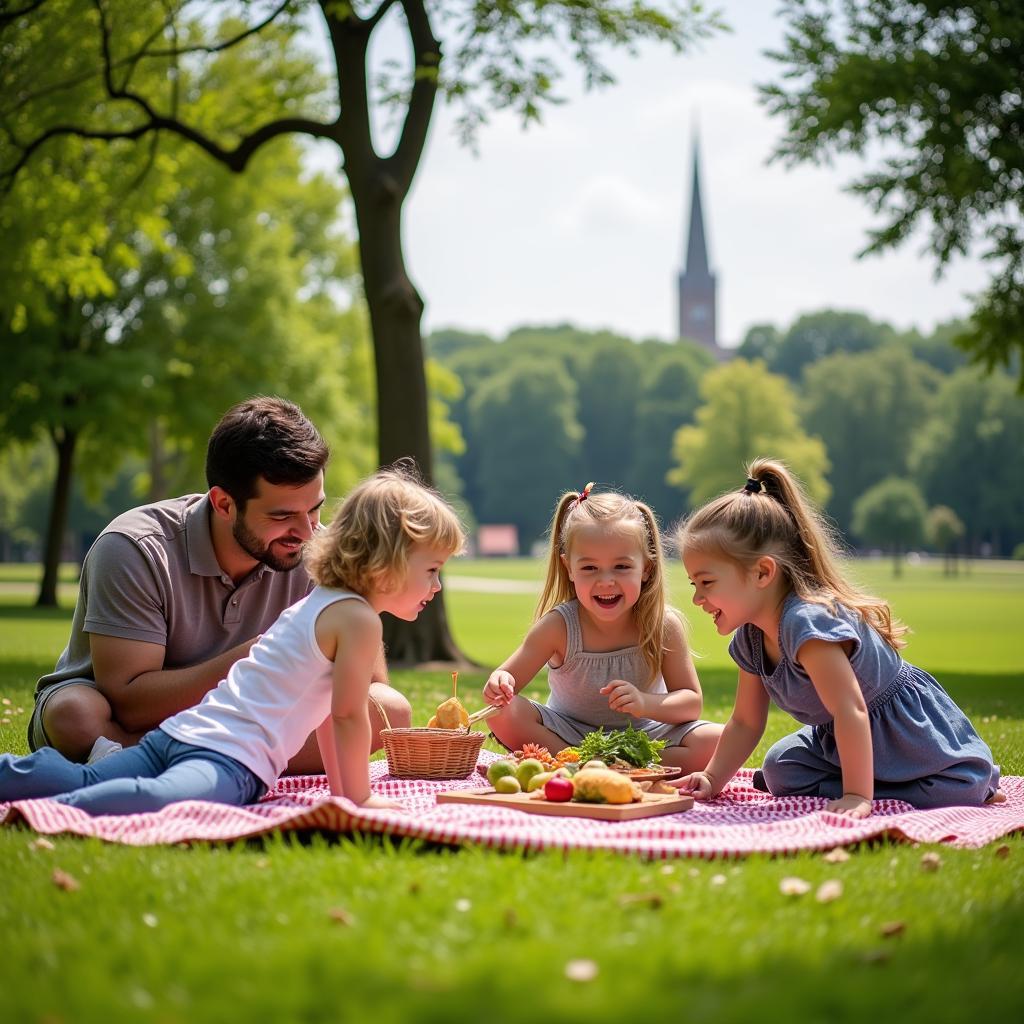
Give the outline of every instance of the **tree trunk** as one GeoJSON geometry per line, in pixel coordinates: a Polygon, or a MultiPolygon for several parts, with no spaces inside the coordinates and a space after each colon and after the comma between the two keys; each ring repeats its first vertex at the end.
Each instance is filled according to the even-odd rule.
{"type": "Polygon", "coordinates": [[[43,576],[35,607],[58,607],[58,575],[64,535],[67,524],[75,447],[77,442],[77,433],[65,428],[53,437],[58,460],[53,490],[43,558],[43,576]]]}
{"type": "MultiPolygon", "coordinates": [[[[379,461],[384,467],[403,457],[413,457],[426,482],[433,483],[433,466],[428,417],[428,398],[420,322],[424,303],[406,272],[401,247],[401,194],[385,174],[363,185],[349,176],[357,220],[365,290],[374,341],[379,461]]],[[[415,621],[408,622],[384,616],[384,640],[390,664],[408,665],[430,662],[454,662],[465,666],[471,664],[455,643],[449,631],[442,592],[437,594],[415,621]]]]}
{"type": "Polygon", "coordinates": [[[894,577],[900,577],[902,568],[902,549],[900,545],[893,545],[892,551],[893,557],[893,573],[894,577]]]}

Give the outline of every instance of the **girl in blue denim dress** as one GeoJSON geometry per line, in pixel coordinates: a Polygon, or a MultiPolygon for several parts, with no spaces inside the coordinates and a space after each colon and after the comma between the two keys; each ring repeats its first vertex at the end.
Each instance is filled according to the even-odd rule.
{"type": "Polygon", "coordinates": [[[933,677],[900,657],[906,627],[893,618],[887,602],[860,592],[843,577],[832,532],[786,467],[780,463],[760,458],[750,466],[744,488],[725,494],[692,514],[678,530],[676,540],[694,590],[693,602],[713,617],[719,635],[735,634],[728,650],[740,669],[735,707],[707,769],[685,776],[677,785],[701,800],[716,797],[752,753],[764,733],[770,701],[804,724],[800,730],[780,740],[768,752],[754,784],[775,795],[809,795],[829,798],[828,810],[860,817],[870,815],[873,798],[898,799],[920,808],[978,804],[1003,800],[991,751],[962,712],[933,677]]]}

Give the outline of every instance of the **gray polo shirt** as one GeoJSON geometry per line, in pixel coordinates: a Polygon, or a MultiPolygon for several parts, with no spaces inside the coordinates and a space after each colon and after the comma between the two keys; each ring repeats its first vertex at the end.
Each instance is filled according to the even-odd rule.
{"type": "Polygon", "coordinates": [[[113,520],[93,544],[85,558],[69,644],[58,660],[55,670],[38,680],[36,700],[53,684],[76,680],[95,685],[88,634],[98,634],[148,642],[165,646],[164,669],[182,668],[205,661],[265,631],[283,610],[305,596],[312,586],[302,565],[289,572],[277,572],[261,563],[237,585],[217,564],[210,533],[210,504],[207,494],[192,494],[129,510],[113,520]]]}

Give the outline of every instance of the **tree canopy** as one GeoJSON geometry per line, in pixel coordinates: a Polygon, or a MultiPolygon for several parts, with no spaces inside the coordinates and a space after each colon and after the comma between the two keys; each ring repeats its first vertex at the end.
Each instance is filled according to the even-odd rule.
{"type": "Polygon", "coordinates": [[[679,429],[672,444],[676,467],[668,474],[671,482],[689,489],[691,504],[700,504],[719,494],[742,486],[744,467],[757,456],[782,458],[797,475],[813,499],[824,505],[830,491],[825,478],[829,465],[825,447],[819,438],[808,435],[800,424],[795,397],[784,377],[768,373],[763,363],[738,359],[706,373],[699,388],[703,403],[696,411],[696,423],[679,429]]]}
{"type": "Polygon", "coordinates": [[[870,162],[871,168],[849,185],[881,219],[863,252],[874,253],[901,245],[923,228],[937,271],[978,243],[993,269],[989,288],[978,297],[974,316],[959,342],[986,366],[1015,366],[1024,388],[1024,72],[1024,5],[1014,0],[782,0],[787,29],[783,48],[769,55],[780,64],[780,80],[762,86],[762,96],[770,112],[785,122],[785,134],[774,154],[787,162],[826,162],[838,154],[855,154],[870,162]]]}

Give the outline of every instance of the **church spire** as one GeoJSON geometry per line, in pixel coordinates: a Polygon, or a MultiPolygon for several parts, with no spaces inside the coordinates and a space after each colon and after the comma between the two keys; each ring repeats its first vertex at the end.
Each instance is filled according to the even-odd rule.
{"type": "Polygon", "coordinates": [[[685,270],[687,274],[708,276],[710,272],[704,225],[700,186],[699,163],[699,144],[695,134],[693,148],[693,164],[689,228],[686,253],[685,270]]]}
{"type": "Polygon", "coordinates": [[[710,271],[700,185],[699,162],[699,143],[695,132],[693,142],[693,165],[689,221],[684,270],[678,277],[679,321],[679,337],[698,341],[721,358],[723,353],[718,344],[716,319],[717,285],[715,275],[710,271]]]}

